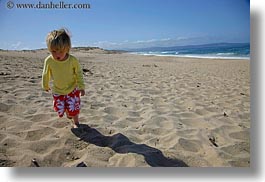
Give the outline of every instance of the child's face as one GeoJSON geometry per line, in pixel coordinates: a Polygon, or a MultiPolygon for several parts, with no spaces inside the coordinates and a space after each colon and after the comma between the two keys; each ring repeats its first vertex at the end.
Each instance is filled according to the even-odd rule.
{"type": "Polygon", "coordinates": [[[66,60],[67,56],[67,51],[57,50],[52,50],[51,53],[54,59],[59,60],[57,61],[62,61],[66,60]]]}

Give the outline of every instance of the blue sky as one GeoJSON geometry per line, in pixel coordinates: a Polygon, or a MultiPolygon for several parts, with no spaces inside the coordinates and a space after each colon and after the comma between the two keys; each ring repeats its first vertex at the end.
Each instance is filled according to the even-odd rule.
{"type": "MultiPolygon", "coordinates": [[[[11,9],[6,8],[8,0],[0,0],[0,49],[30,49],[45,48],[45,37],[49,31],[63,27],[68,28],[72,35],[72,42],[73,46],[97,46],[109,49],[136,48],[142,47],[165,46],[200,44],[222,42],[250,42],[250,5],[249,0],[86,0],[82,1],[64,0],[65,4],[73,3],[71,4],[85,3],[90,4],[91,9],[20,9],[16,8],[16,3],[41,3],[43,4],[51,2],[46,0],[35,1],[31,0],[13,0],[15,6],[11,9]]],[[[52,3],[58,3],[63,0],[57,0],[52,3]]]]}

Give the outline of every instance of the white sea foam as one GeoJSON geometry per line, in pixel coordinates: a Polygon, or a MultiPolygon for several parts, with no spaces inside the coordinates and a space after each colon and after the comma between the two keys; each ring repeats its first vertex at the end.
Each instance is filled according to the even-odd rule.
{"type": "Polygon", "coordinates": [[[231,56],[234,54],[229,54],[223,53],[225,54],[220,53],[216,54],[189,54],[181,55],[176,52],[175,56],[174,54],[162,54],[159,52],[147,52],[149,53],[143,52],[134,52],[130,54],[135,54],[149,56],[153,56],[170,57],[175,57],[192,58],[210,59],[239,59],[250,60],[250,57],[235,56],[231,56]]]}
{"type": "Polygon", "coordinates": [[[235,53],[218,53],[215,55],[222,56],[228,56],[235,55],[235,53]]]}

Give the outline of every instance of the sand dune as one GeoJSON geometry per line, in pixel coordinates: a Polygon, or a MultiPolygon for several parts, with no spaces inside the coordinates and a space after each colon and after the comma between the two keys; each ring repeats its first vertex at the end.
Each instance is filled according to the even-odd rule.
{"type": "Polygon", "coordinates": [[[70,123],[66,117],[59,119],[53,110],[51,94],[43,92],[41,88],[41,77],[43,61],[48,54],[47,50],[25,51],[0,51],[0,81],[1,85],[0,116],[0,166],[16,166],[35,167],[31,159],[36,159],[37,164],[42,167],[73,167],[77,166],[98,167],[147,167],[151,166],[170,167],[182,167],[186,166],[197,167],[250,167],[250,85],[249,60],[222,60],[177,58],[169,57],[141,56],[117,52],[108,52],[98,49],[75,49],[71,52],[79,58],[83,69],[86,86],[86,95],[82,99],[82,108],[80,116],[81,127],[73,130],[70,123]]]}

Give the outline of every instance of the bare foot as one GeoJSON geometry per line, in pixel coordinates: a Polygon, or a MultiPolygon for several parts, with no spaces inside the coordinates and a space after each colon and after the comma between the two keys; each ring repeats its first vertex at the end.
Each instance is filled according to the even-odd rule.
{"type": "Polygon", "coordinates": [[[73,125],[74,128],[78,128],[80,126],[79,121],[79,119],[78,114],[74,116],[73,117],[72,121],[73,125]]]}
{"type": "Polygon", "coordinates": [[[71,120],[72,126],[72,128],[78,128],[79,126],[79,122],[75,123],[75,122],[73,117],[67,116],[68,119],[71,120]]]}
{"type": "Polygon", "coordinates": [[[74,123],[73,121],[73,128],[79,128],[80,125],[78,121],[78,123],[74,123]]]}

